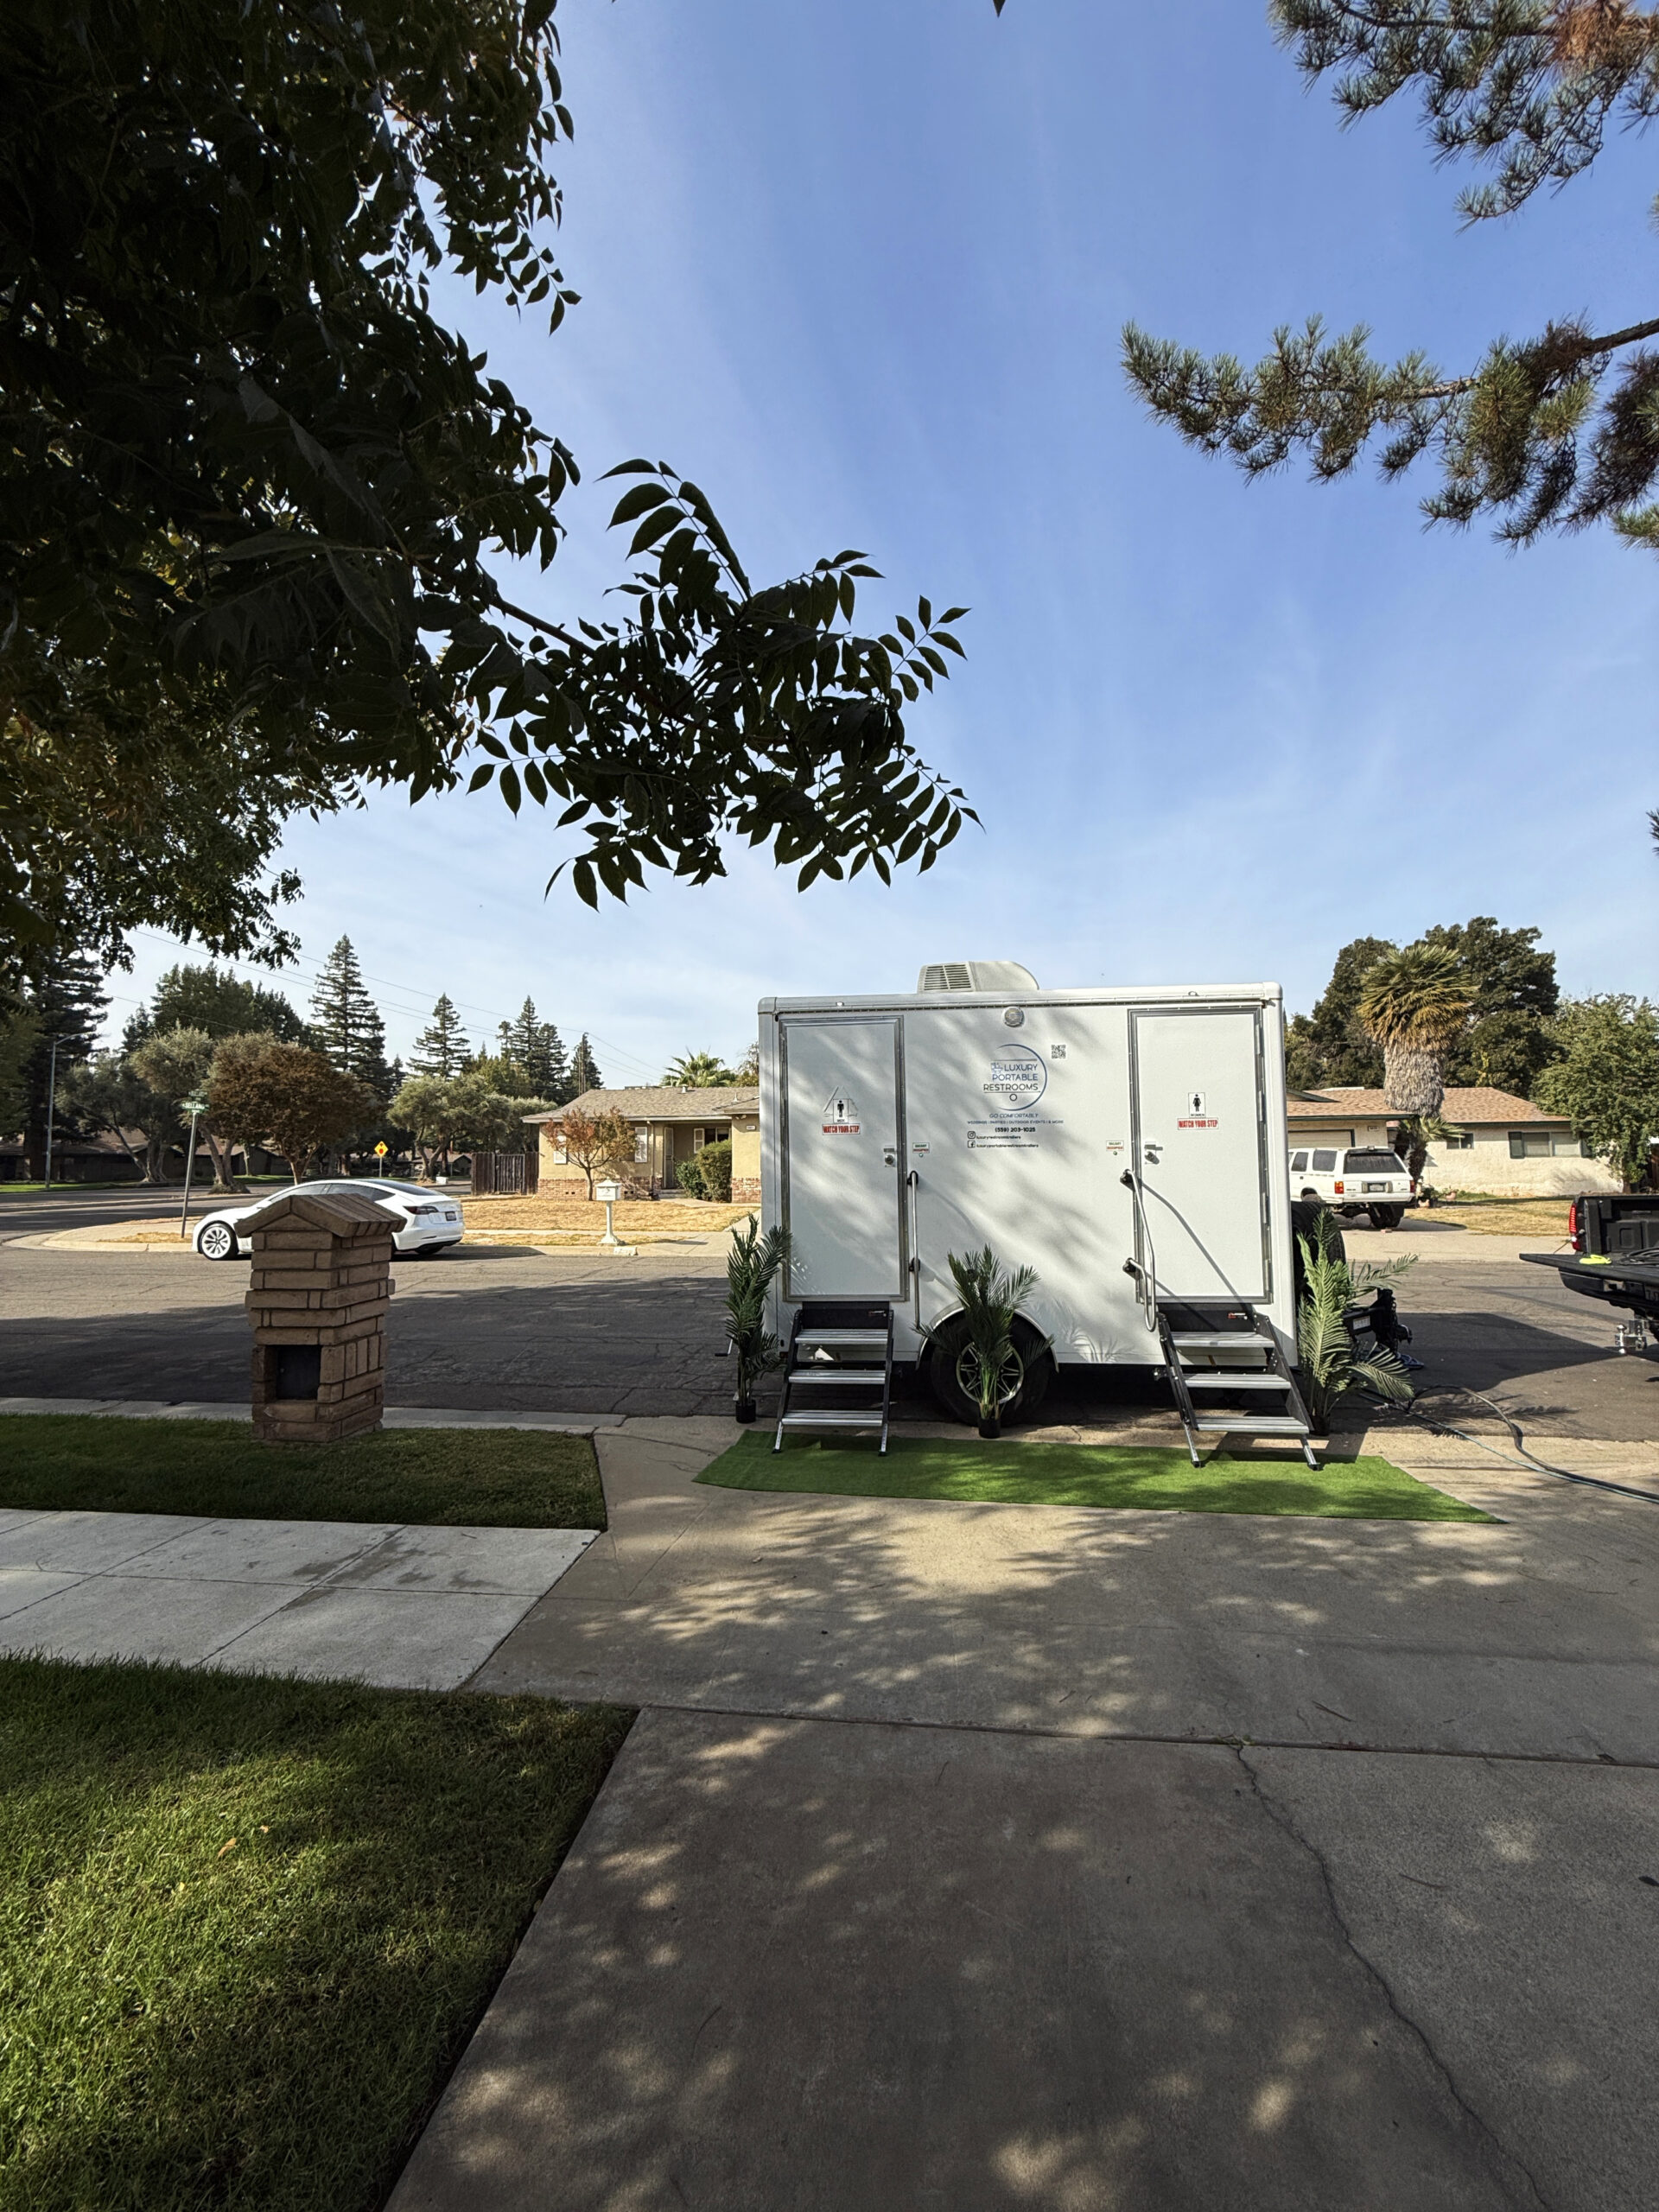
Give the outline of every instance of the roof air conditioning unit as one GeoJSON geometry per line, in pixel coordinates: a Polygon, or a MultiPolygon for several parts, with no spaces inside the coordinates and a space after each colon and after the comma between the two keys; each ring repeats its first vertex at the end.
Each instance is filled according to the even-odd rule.
{"type": "Polygon", "coordinates": [[[1039,988],[1034,976],[1023,965],[1009,961],[972,961],[925,965],[921,969],[917,987],[918,993],[967,992],[1013,992],[1034,991],[1039,988]]]}

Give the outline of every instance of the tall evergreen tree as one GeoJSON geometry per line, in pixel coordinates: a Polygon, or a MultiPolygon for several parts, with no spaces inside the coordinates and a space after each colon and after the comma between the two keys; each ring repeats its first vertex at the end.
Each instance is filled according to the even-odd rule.
{"type": "Polygon", "coordinates": [[[527,996],[515,1021],[499,1024],[501,1057],[523,1070],[535,1095],[556,1100],[569,1076],[568,1060],[556,1025],[539,1021],[533,1001],[527,996]]]}
{"type": "Polygon", "coordinates": [[[311,1033],[316,1046],[336,1068],[365,1084],[383,1100],[390,1096],[390,1072],[385,1058],[384,1020],[366,988],[349,937],[342,936],[325,961],[312,1001],[311,1033]]]}
{"type": "Polygon", "coordinates": [[[1492,916],[1475,916],[1466,924],[1434,926],[1424,932],[1424,944],[1446,947],[1454,954],[1471,1001],[1470,1028],[1446,1061],[1446,1080],[1450,1085],[1487,1084],[1529,1097],[1539,1075],[1560,1050],[1551,1027],[1560,1000],[1554,953],[1537,949],[1541,932],[1536,928],[1503,929],[1492,916]]]}
{"type": "Polygon", "coordinates": [[[284,994],[245,982],[209,963],[205,965],[178,964],[163,975],[153,995],[149,1011],[153,1027],[163,1030],[180,1027],[201,1030],[213,1038],[255,1033],[269,1034],[286,1042],[301,1041],[306,1027],[284,994]]]}
{"type": "Polygon", "coordinates": [[[85,953],[76,950],[37,956],[22,995],[22,1003],[34,1027],[33,1042],[18,1071],[18,1087],[22,1095],[24,1141],[29,1176],[36,1179],[44,1175],[48,1096],[53,1082],[53,1043],[56,1040],[55,1072],[60,1080],[73,1064],[89,1058],[108,1004],[99,965],[85,953]]]}
{"type": "Polygon", "coordinates": [[[413,1073],[434,1077],[447,1081],[461,1072],[471,1057],[457,1010],[446,993],[435,1002],[431,1020],[417,1039],[409,1064],[413,1073]]]}
{"type": "Polygon", "coordinates": [[[602,1077],[593,1056],[588,1036],[584,1031],[571,1058],[568,1077],[569,1098],[579,1097],[589,1090],[602,1088],[602,1077]]]}

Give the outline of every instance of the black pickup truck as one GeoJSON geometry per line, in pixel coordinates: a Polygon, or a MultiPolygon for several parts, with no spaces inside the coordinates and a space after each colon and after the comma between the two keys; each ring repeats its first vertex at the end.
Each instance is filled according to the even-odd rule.
{"type": "MultiPolygon", "coordinates": [[[[1520,1255],[1528,1262],[1556,1268],[1567,1287],[1637,1315],[1635,1334],[1643,1321],[1659,1340],[1659,1193],[1587,1194],[1573,1200],[1567,1218],[1571,1250],[1520,1255]]],[[[1621,1333],[1621,1351],[1627,1348],[1621,1333]]]]}

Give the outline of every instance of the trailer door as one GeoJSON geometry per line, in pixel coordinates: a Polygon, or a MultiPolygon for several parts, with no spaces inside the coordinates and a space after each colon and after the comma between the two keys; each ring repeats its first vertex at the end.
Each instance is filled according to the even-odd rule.
{"type": "Polygon", "coordinates": [[[784,1100],[783,1219],[791,1236],[786,1296],[899,1300],[907,1291],[903,1211],[899,1022],[892,1016],[795,1017],[779,1022],[784,1100]]]}
{"type": "Polygon", "coordinates": [[[1235,1299],[1261,1303],[1271,1296],[1262,1043],[1258,1007],[1229,1007],[1133,1010],[1130,1023],[1135,1172],[1141,1181],[1145,1224],[1137,1224],[1138,1258],[1154,1268],[1161,1294],[1186,1301],[1235,1299]]]}

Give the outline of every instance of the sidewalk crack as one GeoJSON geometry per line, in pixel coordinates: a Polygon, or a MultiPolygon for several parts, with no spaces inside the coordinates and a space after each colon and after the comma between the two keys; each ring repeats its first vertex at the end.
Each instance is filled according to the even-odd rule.
{"type": "Polygon", "coordinates": [[[1523,2179],[1537,2212],[1554,2212],[1537,2180],[1522,2158],[1505,2144],[1490,2122],[1465,2094],[1446,2060],[1440,2054],[1425,2027],[1404,2008],[1387,1975],[1359,1943],[1342,1909],[1328,1862],[1320,1848],[1297,1822],[1288,1808],[1273,1798],[1242,1744],[1234,1751],[1248,1778],[1253,1797],[1278,1827],[1308,1854],[1318,1869],[1329,1911],[1346,1947],[1380,1992],[1390,2012],[1421,2049],[1443,2082],[1452,2100],[1505,2164],[1523,2179]]]}

